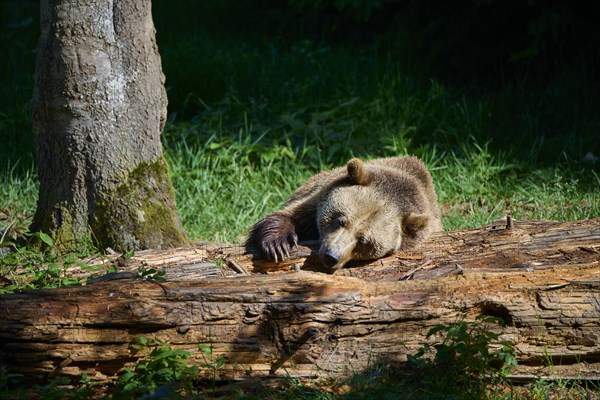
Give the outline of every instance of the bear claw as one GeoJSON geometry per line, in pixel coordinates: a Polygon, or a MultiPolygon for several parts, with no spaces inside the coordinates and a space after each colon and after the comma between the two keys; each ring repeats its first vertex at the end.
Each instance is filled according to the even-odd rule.
{"type": "Polygon", "coordinates": [[[267,240],[264,240],[261,246],[262,251],[268,258],[273,259],[276,263],[291,258],[290,254],[293,249],[297,246],[297,242],[296,235],[294,234],[292,235],[288,235],[289,239],[276,241],[276,239],[271,241],[267,240]]]}
{"type": "Polygon", "coordinates": [[[297,245],[298,237],[295,231],[293,222],[290,217],[282,213],[273,213],[260,220],[252,229],[250,237],[248,241],[251,244],[257,245],[265,256],[270,259],[279,262],[291,258],[290,253],[297,245]]]}

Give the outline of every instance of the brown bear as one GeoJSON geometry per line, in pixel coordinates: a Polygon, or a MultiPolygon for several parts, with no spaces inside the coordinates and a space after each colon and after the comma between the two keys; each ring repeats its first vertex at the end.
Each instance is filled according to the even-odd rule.
{"type": "Polygon", "coordinates": [[[323,264],[333,272],[352,260],[368,260],[380,258],[393,252],[412,248],[431,233],[442,229],[439,207],[431,176],[423,162],[412,156],[377,159],[365,162],[357,158],[350,160],[346,166],[319,173],[310,179],[288,199],[283,210],[269,214],[253,226],[246,245],[259,248],[265,256],[276,261],[284,260],[300,240],[320,240],[319,256],[323,264]]]}

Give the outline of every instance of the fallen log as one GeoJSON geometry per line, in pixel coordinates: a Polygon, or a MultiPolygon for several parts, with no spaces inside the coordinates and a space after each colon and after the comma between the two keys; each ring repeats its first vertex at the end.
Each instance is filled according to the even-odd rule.
{"type": "MultiPolygon", "coordinates": [[[[540,221],[506,223],[506,219],[479,229],[437,233],[412,253],[401,253],[367,263],[357,263],[332,274],[325,274],[316,256],[316,243],[299,247],[285,263],[273,264],[239,246],[201,243],[196,248],[138,252],[132,259],[92,260],[96,264],[113,263],[119,272],[81,286],[0,296],[0,363],[35,380],[58,375],[77,377],[84,373],[96,380],[108,380],[122,367],[132,365],[136,360],[127,347],[140,335],[171,343],[172,348],[189,350],[192,354],[191,363],[207,363],[197,344],[210,344],[213,359],[225,356],[229,362],[219,372],[222,377],[346,374],[360,371],[376,362],[402,362],[426,342],[426,333],[437,324],[447,325],[463,318],[470,320],[481,314],[500,317],[506,325],[499,329],[502,341],[516,347],[519,374],[585,376],[600,376],[600,219],[570,222],[540,221]],[[132,279],[140,268],[166,270],[166,280],[132,279]]],[[[73,267],[73,276],[84,273],[73,267]]]]}

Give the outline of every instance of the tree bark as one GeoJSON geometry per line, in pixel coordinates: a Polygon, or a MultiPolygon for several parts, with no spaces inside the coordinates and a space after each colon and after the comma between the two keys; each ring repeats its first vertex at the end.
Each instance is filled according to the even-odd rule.
{"type": "MultiPolygon", "coordinates": [[[[419,250],[345,268],[332,275],[317,272],[316,246],[301,246],[285,266],[269,263],[239,246],[208,244],[195,248],[140,252],[131,260],[116,260],[120,273],[96,279],[84,286],[0,296],[0,356],[7,366],[33,379],[58,374],[78,377],[82,372],[103,381],[135,360],[127,349],[139,334],[170,342],[172,347],[192,351],[191,363],[206,363],[196,344],[203,343],[213,345],[213,357],[227,356],[229,363],[219,372],[222,377],[280,375],[323,375],[355,373],[377,362],[402,363],[426,341],[426,333],[435,325],[452,323],[463,318],[470,320],[481,314],[502,318],[501,341],[516,346],[519,373],[587,376],[600,374],[600,219],[570,222],[516,222],[508,229],[504,221],[483,228],[434,234],[419,250]],[[167,270],[167,282],[123,279],[141,266],[167,270]]],[[[72,275],[82,273],[74,267],[72,275]]]]}
{"type": "Polygon", "coordinates": [[[32,107],[32,121],[40,181],[39,199],[31,230],[51,233],[58,245],[68,248],[80,241],[89,238],[116,249],[159,248],[185,245],[186,239],[175,206],[174,193],[168,174],[168,168],[162,152],[160,133],[165,124],[167,99],[151,14],[151,0],[42,0],[41,5],[41,33],[38,47],[35,86],[32,107]]]}

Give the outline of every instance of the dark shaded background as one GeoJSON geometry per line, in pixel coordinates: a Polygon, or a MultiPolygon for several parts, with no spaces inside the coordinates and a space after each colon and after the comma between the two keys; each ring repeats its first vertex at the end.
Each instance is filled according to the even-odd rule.
{"type": "MultiPolygon", "coordinates": [[[[479,139],[497,150],[538,146],[543,142],[541,162],[555,162],[562,152],[579,161],[587,153],[600,155],[600,91],[598,83],[600,42],[599,8],[592,2],[470,0],[459,2],[416,0],[252,0],[244,1],[222,0],[153,0],[153,11],[168,87],[171,121],[191,120],[205,110],[201,102],[189,101],[193,97],[208,103],[221,101],[232,85],[224,71],[202,71],[184,66],[171,50],[186,37],[209,37],[224,47],[243,44],[249,49],[273,49],[280,52],[302,43],[309,43],[314,47],[344,48],[375,64],[393,60],[399,62],[404,73],[422,82],[436,80],[473,101],[512,88],[523,88],[518,104],[527,114],[520,115],[518,110],[499,110],[503,117],[500,122],[492,117],[481,124],[485,134],[479,139]],[[504,135],[506,122],[513,113],[515,128],[532,114],[537,117],[535,137],[519,138],[504,135]],[[527,100],[523,94],[529,91],[539,94],[527,100]]],[[[39,5],[37,1],[3,0],[0,4],[0,20],[2,31],[0,72],[4,82],[0,90],[0,131],[4,144],[0,153],[2,168],[28,168],[33,159],[28,113],[34,75],[35,47],[39,30],[39,5]]],[[[250,75],[245,82],[242,77],[236,82],[242,102],[256,102],[265,96],[250,75]]],[[[424,133],[415,138],[415,144],[451,139],[424,133]]]]}

